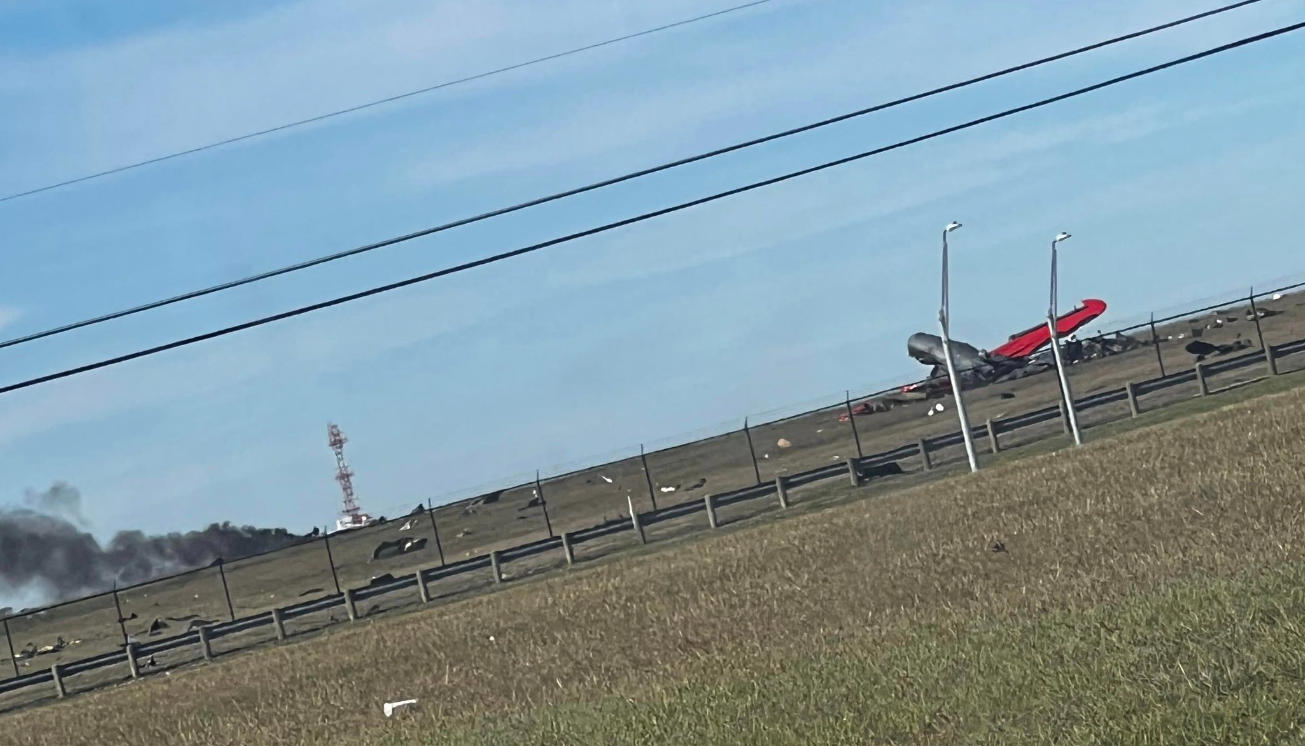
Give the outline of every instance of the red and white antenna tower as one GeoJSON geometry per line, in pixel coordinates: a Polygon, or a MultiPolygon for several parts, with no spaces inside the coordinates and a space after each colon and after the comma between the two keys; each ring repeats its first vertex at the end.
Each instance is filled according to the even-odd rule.
{"type": "Polygon", "coordinates": [[[352,478],[354,474],[348,465],[344,455],[344,446],[348,441],[338,426],[331,422],[328,426],[329,444],[335,455],[337,464],[336,480],[340,485],[343,495],[343,518],[336,523],[340,527],[363,525],[368,517],[362,514],[355,498],[352,482],[352,478]]]}

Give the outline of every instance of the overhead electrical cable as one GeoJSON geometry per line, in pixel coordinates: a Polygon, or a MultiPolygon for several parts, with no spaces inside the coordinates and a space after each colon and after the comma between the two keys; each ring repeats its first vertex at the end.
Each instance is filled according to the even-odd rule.
{"type": "Polygon", "coordinates": [[[1048,106],[1176,67],[1303,29],[1304,21],[1259,34],[1028,104],[884,146],[653,211],[403,280],[394,282],[149,348],[0,387],[2,394],[112,366],[336,306],[532,253],[551,247],[607,232],[844,165],[1048,106]]]}
{"type": "Polygon", "coordinates": [[[1044,58],[902,98],[670,162],[439,225],[418,231],[353,248],[163,299],[17,337],[0,342],[1,349],[61,334],[277,277],[390,246],[597,190],[792,136],[1012,74],[1175,27],[1262,1],[1258,0],[1243,1],[1044,58]]]}
{"type": "Polygon", "coordinates": [[[769,3],[774,0],[756,0],[750,2],[626,35],[522,62],[354,106],[260,130],[161,156],[0,197],[0,203],[100,178],[253,139],[432,92],[593,50],[695,23],[769,3]]]}

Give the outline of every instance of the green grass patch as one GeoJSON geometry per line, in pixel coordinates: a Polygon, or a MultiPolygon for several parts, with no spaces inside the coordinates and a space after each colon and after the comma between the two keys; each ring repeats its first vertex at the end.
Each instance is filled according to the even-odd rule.
{"type": "Polygon", "coordinates": [[[1192,577],[1134,595],[1123,602],[1056,611],[1028,618],[976,619],[961,614],[936,624],[828,642],[820,654],[785,661],[780,669],[711,686],[684,684],[626,698],[612,695],[595,704],[554,707],[439,735],[430,744],[750,744],[781,746],[883,743],[1129,745],[1294,743],[1305,736],[1305,638],[1305,565],[1294,564],[1225,578],[1192,577]]]}

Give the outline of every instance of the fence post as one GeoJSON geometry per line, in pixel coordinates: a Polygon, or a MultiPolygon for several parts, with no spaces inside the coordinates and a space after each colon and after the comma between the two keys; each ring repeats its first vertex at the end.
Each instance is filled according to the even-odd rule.
{"type": "Polygon", "coordinates": [[[1154,318],[1154,313],[1152,313],[1150,319],[1150,329],[1153,341],[1153,345],[1156,352],[1158,364],[1160,369],[1161,377],[1166,377],[1166,373],[1164,365],[1163,358],[1160,347],[1160,341],[1156,330],[1154,318]]]}
{"type": "Polygon", "coordinates": [[[326,550],[329,565],[333,579],[336,595],[341,594],[341,588],[339,582],[337,570],[333,560],[333,556],[330,545],[329,534],[329,526],[328,531],[323,533],[323,538],[326,550]]]}
{"type": "Polygon", "coordinates": [[[490,552],[491,568],[493,573],[494,581],[496,584],[504,582],[501,570],[499,550],[494,550],[490,552]]]}
{"type": "Polygon", "coordinates": [[[986,422],[986,429],[990,444],[992,454],[999,454],[1001,450],[998,434],[995,426],[992,420],[988,419],[986,422]]]}
{"type": "Polygon", "coordinates": [[[704,499],[706,511],[709,521],[710,528],[714,529],[718,528],[718,522],[714,502],[714,495],[708,494],[704,499]]]}
{"type": "Polygon", "coordinates": [[[234,621],[236,617],[234,613],[234,610],[224,569],[224,561],[220,556],[218,559],[218,567],[226,601],[228,607],[230,620],[234,621]]]}
{"type": "Polygon", "coordinates": [[[430,599],[429,589],[425,575],[425,570],[419,569],[415,572],[420,602],[423,604],[429,603],[430,599]]]}
{"type": "Polygon", "coordinates": [[[136,679],[140,678],[139,664],[138,659],[138,643],[128,643],[125,647],[126,657],[129,668],[131,678],[136,679]]]}
{"type": "Polygon", "coordinates": [[[847,461],[848,470],[851,486],[856,487],[860,486],[862,482],[860,469],[859,468],[859,459],[853,459],[849,458],[847,461]]]}
{"type": "Polygon", "coordinates": [[[1140,409],[1136,391],[1136,385],[1132,382],[1127,382],[1125,386],[1131,417],[1135,418],[1140,415],[1140,409]]]}
{"type": "Polygon", "coordinates": [[[349,621],[356,621],[357,617],[356,603],[354,597],[354,589],[350,588],[345,590],[343,595],[347,616],[349,621]]]}
{"type": "Polygon", "coordinates": [[[547,504],[542,487],[538,469],[536,475],[536,494],[540,501],[542,511],[546,524],[547,531],[550,538],[554,536],[548,511],[547,504]]]}
{"type": "Polygon", "coordinates": [[[779,504],[782,509],[786,509],[789,507],[786,481],[785,477],[781,475],[776,478],[775,483],[779,504]]]}
{"type": "Polygon", "coordinates": [[[922,460],[923,470],[927,472],[932,469],[932,464],[929,452],[927,439],[921,438],[918,442],[919,453],[922,460]]]}
{"type": "Polygon", "coordinates": [[[3,625],[8,645],[10,659],[13,667],[15,679],[21,675],[19,669],[9,626],[9,618],[5,617],[3,621],[3,625]]]}
{"type": "Polygon", "coordinates": [[[1198,386],[1199,396],[1208,396],[1209,390],[1204,362],[1198,362],[1195,366],[1195,370],[1198,386]]]}
{"type": "Polygon", "coordinates": [[[112,593],[114,600],[117,613],[118,622],[124,645],[128,643],[128,634],[125,628],[125,621],[117,589],[115,580],[112,593]]]}
{"type": "Polygon", "coordinates": [[[854,438],[857,455],[857,458],[860,459],[864,457],[862,446],[859,436],[859,432],[857,427],[850,402],[850,390],[847,390],[845,399],[846,409],[854,438]]]}
{"type": "Polygon", "coordinates": [[[438,527],[434,514],[432,500],[428,497],[427,506],[427,510],[433,530],[439,556],[441,567],[445,566],[446,563],[439,534],[438,527]]]}
{"type": "Polygon", "coordinates": [[[50,669],[57,698],[61,699],[67,697],[67,691],[63,679],[62,668],[62,664],[54,664],[50,669]]]}
{"type": "Polygon", "coordinates": [[[1271,345],[1266,344],[1264,338],[1262,331],[1257,307],[1255,303],[1253,287],[1249,299],[1253,318],[1255,323],[1259,343],[1265,354],[1266,362],[1270,375],[1274,376],[1278,375],[1275,357],[1271,345]]]}
{"type": "Polygon", "coordinates": [[[627,493],[627,501],[633,528],[636,530],[641,544],[647,544],[646,535],[638,514],[634,507],[633,503],[632,496],[627,493]]]}
{"type": "Polygon", "coordinates": [[[640,457],[645,475],[650,498],[653,510],[657,510],[656,492],[647,460],[643,443],[640,446],[640,457]]]}
{"type": "Polygon", "coordinates": [[[1058,392],[1059,398],[1058,407],[1063,433],[1068,435],[1070,432],[1070,425],[1063,392],[1058,392]]]}
{"type": "Polygon", "coordinates": [[[206,626],[200,626],[197,631],[203,659],[210,662],[213,658],[210,635],[210,627],[206,626]]]}
{"type": "Polygon", "coordinates": [[[286,633],[284,623],[284,617],[283,610],[279,608],[274,608],[271,612],[271,617],[277,640],[283,642],[286,638],[286,633]]]}
{"type": "Polygon", "coordinates": [[[567,565],[570,566],[574,564],[574,551],[572,543],[572,536],[570,532],[565,532],[561,535],[562,541],[562,546],[567,565]]]}
{"type": "Polygon", "coordinates": [[[746,437],[752,463],[754,469],[755,483],[761,485],[758,462],[755,454],[755,450],[751,436],[747,418],[745,418],[743,430],[746,437]]]}

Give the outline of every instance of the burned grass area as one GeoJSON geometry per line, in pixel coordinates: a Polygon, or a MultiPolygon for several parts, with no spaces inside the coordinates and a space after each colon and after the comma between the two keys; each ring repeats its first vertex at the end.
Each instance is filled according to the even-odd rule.
{"type": "Polygon", "coordinates": [[[1304,719],[1305,541],[1300,486],[1305,480],[1305,394],[1295,390],[1061,450],[863,500],[840,500],[851,486],[822,488],[833,507],[668,544],[662,551],[617,557],[435,608],[361,622],[294,643],[274,646],[6,716],[0,743],[51,744],[203,743],[208,744],[797,743],[1044,744],[1266,743],[1298,740],[1304,719]],[[381,704],[410,697],[419,701],[386,718],[381,704]]]}

